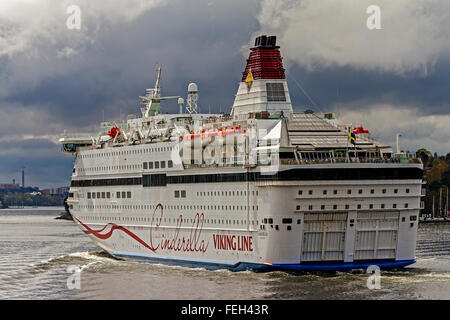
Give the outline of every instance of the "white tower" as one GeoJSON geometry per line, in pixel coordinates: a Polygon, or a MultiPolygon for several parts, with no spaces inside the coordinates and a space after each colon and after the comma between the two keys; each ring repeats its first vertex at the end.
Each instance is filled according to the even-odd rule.
{"type": "Polygon", "coordinates": [[[178,113],[183,114],[184,99],[180,97],[178,100],[178,104],[180,108],[180,112],[178,113]]]}
{"type": "Polygon", "coordinates": [[[197,113],[198,104],[198,88],[197,84],[193,83],[190,83],[188,87],[188,93],[187,104],[186,109],[189,114],[197,113]]]}

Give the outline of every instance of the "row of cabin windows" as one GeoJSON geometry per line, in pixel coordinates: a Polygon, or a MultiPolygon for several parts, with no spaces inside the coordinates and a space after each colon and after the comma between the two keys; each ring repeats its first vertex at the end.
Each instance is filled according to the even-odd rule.
{"type": "MultiPolygon", "coordinates": [[[[179,222],[179,218],[160,218],[138,217],[123,217],[117,216],[113,217],[107,216],[81,216],[81,219],[85,220],[90,219],[90,220],[105,221],[110,221],[115,220],[113,221],[138,222],[153,222],[160,223],[162,222],[175,223],[175,224],[179,222]]],[[[204,223],[209,224],[239,225],[246,225],[249,223],[248,220],[241,220],[229,219],[231,220],[223,219],[204,219],[204,223]]],[[[183,222],[189,223],[193,223],[198,220],[195,218],[191,218],[189,219],[183,219],[183,222]]],[[[255,225],[255,220],[250,222],[251,225],[255,225]]],[[[257,220],[256,224],[258,224],[257,220]]]]}
{"type": "MultiPolygon", "coordinates": [[[[328,190],[323,190],[322,193],[323,195],[327,195],[328,194],[328,190]]],[[[410,193],[410,189],[408,187],[406,190],[405,188],[405,193],[409,194],[410,193]]],[[[338,194],[338,190],[334,189],[336,190],[333,190],[333,195],[337,195],[338,194]]],[[[352,189],[347,189],[347,194],[352,194],[352,189]]],[[[358,189],[358,194],[363,194],[363,189],[358,189]]],[[[375,189],[370,189],[370,194],[375,194],[375,189]]],[[[313,190],[308,190],[308,195],[313,195],[313,190]]],[[[303,190],[299,190],[298,193],[298,195],[303,195],[303,190]]],[[[387,189],[382,189],[382,193],[385,194],[387,193],[387,189]]],[[[394,194],[398,194],[398,189],[395,189],[393,190],[394,194]]]]}
{"type": "MultiPolygon", "coordinates": [[[[141,165],[139,164],[130,165],[108,166],[101,167],[81,168],[77,169],[81,172],[96,172],[101,171],[120,170],[141,169],[141,165]]],[[[161,168],[162,169],[166,168],[166,161],[156,161],[154,162],[144,162],[142,166],[143,169],[157,169],[161,168]]],[[[167,161],[167,167],[169,168],[173,168],[173,162],[174,161],[171,160],[167,161]]]]}
{"type": "MultiPolygon", "coordinates": [[[[323,210],[330,209],[325,207],[325,205],[321,205],[319,209],[323,210]]],[[[313,210],[314,208],[314,206],[312,205],[308,205],[308,210],[313,210]]],[[[338,204],[337,206],[336,204],[332,206],[333,210],[337,210],[338,208],[338,204]]],[[[374,209],[374,204],[369,204],[368,208],[370,209],[374,209]]],[[[384,209],[386,208],[385,204],[380,204],[380,209],[384,209]]],[[[302,207],[300,206],[302,205],[297,205],[296,208],[297,211],[300,211],[302,207]]],[[[346,203],[345,208],[347,211],[350,207],[350,205],[346,203]]],[[[357,209],[362,209],[362,205],[361,204],[357,204],[357,209]]],[[[404,208],[408,208],[410,204],[406,203],[404,204],[404,208]]],[[[395,209],[397,208],[397,204],[392,204],[392,208],[395,209]]]]}
{"type": "Polygon", "coordinates": [[[125,155],[142,154],[156,152],[161,152],[172,151],[173,147],[160,147],[158,148],[152,148],[138,149],[119,151],[103,152],[97,153],[81,154],[80,157],[83,158],[92,158],[107,157],[125,155]]]}
{"type": "MultiPolygon", "coordinates": [[[[191,205],[168,205],[167,208],[171,210],[211,210],[218,211],[216,210],[227,211],[237,211],[241,210],[242,211],[247,210],[247,206],[245,205],[191,205]]],[[[252,209],[253,210],[259,210],[259,206],[258,205],[254,206],[253,204],[252,209]]]]}
{"type": "MultiPolygon", "coordinates": [[[[266,230],[266,224],[270,224],[270,228],[274,228],[273,221],[273,219],[271,218],[264,218],[261,222],[260,229],[262,230],[266,230]]],[[[283,224],[288,224],[286,227],[287,232],[292,230],[292,228],[291,224],[293,223],[293,219],[291,218],[283,218],[282,221],[283,224]]],[[[279,231],[279,225],[275,225],[275,230],[279,231]]],[[[301,219],[297,219],[297,224],[301,224],[301,219]]]]}
{"type": "MultiPolygon", "coordinates": [[[[206,192],[197,192],[197,196],[199,197],[212,196],[245,196],[247,195],[247,191],[211,191],[206,192]]],[[[259,196],[258,195],[258,191],[253,191],[253,195],[259,196]]]]}
{"type": "MultiPolygon", "coordinates": [[[[166,161],[156,161],[154,162],[144,162],[143,164],[143,168],[144,170],[151,169],[162,169],[166,168],[166,161]]],[[[167,167],[169,168],[173,168],[173,162],[172,160],[168,160],[167,163],[167,167]]]]}
{"type": "Polygon", "coordinates": [[[123,170],[140,169],[142,165],[138,164],[132,164],[130,165],[108,166],[100,167],[83,168],[79,168],[77,169],[81,172],[93,172],[104,171],[119,170],[123,170]]]}
{"type": "Polygon", "coordinates": [[[90,199],[110,199],[111,197],[111,193],[109,192],[88,192],[87,194],[87,198],[90,199]]]}
{"type": "MultiPolygon", "coordinates": [[[[247,210],[247,205],[185,205],[167,205],[166,208],[170,210],[210,210],[219,211],[217,210],[226,211],[242,211],[247,210]]],[[[102,204],[98,205],[81,205],[80,208],[91,209],[124,209],[143,210],[153,209],[157,208],[153,205],[127,205],[129,204],[119,205],[102,204]]],[[[127,192],[124,197],[123,198],[123,191],[121,195],[123,199],[124,198],[131,198],[131,192],[127,192]]],[[[259,205],[254,206],[253,204],[252,209],[255,210],[259,210],[259,205]]]]}
{"type": "MultiPolygon", "coordinates": [[[[87,199],[110,199],[111,197],[111,193],[109,192],[87,192],[87,199]]],[[[116,196],[118,199],[121,198],[131,198],[131,193],[129,190],[128,192],[122,191],[123,192],[118,191],[117,193],[116,191],[116,196]]]]}

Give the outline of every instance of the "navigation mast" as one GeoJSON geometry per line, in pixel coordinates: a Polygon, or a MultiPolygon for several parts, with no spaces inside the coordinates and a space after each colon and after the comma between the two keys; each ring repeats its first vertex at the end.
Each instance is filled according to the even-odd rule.
{"type": "Polygon", "coordinates": [[[146,90],[147,93],[146,96],[139,96],[142,100],[147,106],[145,109],[143,116],[146,117],[154,116],[160,114],[161,114],[161,109],[160,102],[164,100],[178,99],[181,96],[160,97],[160,88],[161,78],[162,66],[158,66],[158,73],[155,88],[146,90]]]}

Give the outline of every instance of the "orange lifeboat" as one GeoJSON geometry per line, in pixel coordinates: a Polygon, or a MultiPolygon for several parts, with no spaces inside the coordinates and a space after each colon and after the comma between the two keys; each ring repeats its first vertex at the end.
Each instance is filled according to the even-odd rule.
{"type": "Polygon", "coordinates": [[[363,126],[360,126],[358,127],[354,129],[353,128],[353,133],[356,134],[368,134],[369,132],[369,130],[363,128],[363,126]]]}
{"type": "Polygon", "coordinates": [[[112,138],[114,138],[119,135],[120,135],[120,131],[118,127],[116,126],[112,128],[111,129],[107,134],[112,138]]]}

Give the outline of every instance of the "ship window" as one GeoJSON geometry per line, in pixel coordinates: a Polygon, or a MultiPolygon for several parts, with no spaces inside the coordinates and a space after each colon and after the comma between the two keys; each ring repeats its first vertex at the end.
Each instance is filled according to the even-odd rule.
{"type": "Polygon", "coordinates": [[[285,95],[283,83],[266,83],[267,95],[268,102],[269,101],[286,101],[286,97],[285,95]]]}
{"type": "Polygon", "coordinates": [[[309,205],[309,210],[313,210],[313,206],[311,205],[309,205]]]}
{"type": "Polygon", "coordinates": [[[373,204],[370,204],[369,207],[369,209],[373,209],[373,204]]]}
{"type": "Polygon", "coordinates": [[[159,169],[159,162],[156,161],[155,164],[155,169],[159,169]]]}
{"type": "Polygon", "coordinates": [[[127,198],[131,198],[131,192],[127,192],[127,198]]]}
{"type": "Polygon", "coordinates": [[[314,194],[313,193],[312,189],[311,191],[310,189],[308,193],[310,194],[308,195],[310,195],[314,194]]]}
{"type": "Polygon", "coordinates": [[[325,205],[321,205],[321,210],[325,210],[325,205]]]}
{"type": "Polygon", "coordinates": [[[104,192],[102,192],[102,198],[105,199],[106,197],[106,193],[104,192]]]}
{"type": "Polygon", "coordinates": [[[148,162],[148,169],[153,169],[153,162],[148,162]]]}
{"type": "Polygon", "coordinates": [[[186,198],[186,191],[184,190],[181,191],[181,196],[182,198],[186,198]]]}
{"type": "Polygon", "coordinates": [[[298,204],[296,207],[296,210],[300,210],[301,208],[300,204],[299,206],[298,204]]]}
{"type": "Polygon", "coordinates": [[[91,199],[91,192],[88,192],[87,194],[87,198],[90,199],[91,199]]]}
{"type": "Polygon", "coordinates": [[[410,189],[406,189],[406,193],[410,193],[410,189]]]}
{"type": "Polygon", "coordinates": [[[374,189],[371,189],[370,193],[373,194],[374,194],[374,189]]]}
{"type": "Polygon", "coordinates": [[[362,194],[363,192],[362,188],[361,190],[360,188],[358,191],[359,194],[362,194]]]}
{"type": "Polygon", "coordinates": [[[393,204],[393,208],[397,208],[397,204],[393,204]]]}
{"type": "Polygon", "coordinates": [[[398,189],[394,189],[394,193],[397,194],[398,193],[398,189]]]}
{"type": "Polygon", "coordinates": [[[333,205],[333,209],[336,210],[337,209],[337,205],[333,205]]]}
{"type": "Polygon", "coordinates": [[[347,194],[351,194],[352,190],[351,192],[351,189],[348,189],[347,192],[347,194]]]}
{"type": "Polygon", "coordinates": [[[323,190],[323,195],[326,195],[327,194],[327,190],[323,190]]]}
{"type": "Polygon", "coordinates": [[[154,174],[152,175],[143,175],[143,186],[145,187],[149,187],[166,186],[167,184],[167,178],[166,174],[154,174]]]}
{"type": "Polygon", "coordinates": [[[405,203],[404,206],[406,208],[408,208],[408,203],[405,203]]]}
{"type": "Polygon", "coordinates": [[[361,204],[358,204],[357,207],[357,209],[361,209],[361,204]]]}
{"type": "Polygon", "coordinates": [[[292,218],[283,218],[282,221],[282,223],[287,224],[292,223],[292,218]]]}
{"type": "Polygon", "coordinates": [[[337,194],[337,190],[335,190],[332,192],[336,195],[337,194]]]}
{"type": "Polygon", "coordinates": [[[165,161],[161,161],[161,168],[165,168],[165,161]]]}
{"type": "Polygon", "coordinates": [[[386,193],[386,189],[383,189],[382,192],[384,195],[386,193]]]}
{"type": "Polygon", "coordinates": [[[384,209],[385,208],[385,204],[381,204],[381,208],[384,209]]]}
{"type": "Polygon", "coordinates": [[[99,192],[97,192],[97,198],[100,199],[101,197],[101,193],[99,192]]]}
{"type": "Polygon", "coordinates": [[[349,205],[347,203],[345,206],[345,209],[349,209],[349,205]]]}
{"type": "Polygon", "coordinates": [[[126,192],[122,192],[122,198],[126,198],[126,192]]]}
{"type": "Polygon", "coordinates": [[[143,169],[147,169],[148,166],[146,161],[145,163],[144,161],[143,165],[143,169]]]}
{"type": "Polygon", "coordinates": [[[174,161],[170,160],[168,162],[168,168],[172,168],[173,166],[173,162],[174,161]]]}

